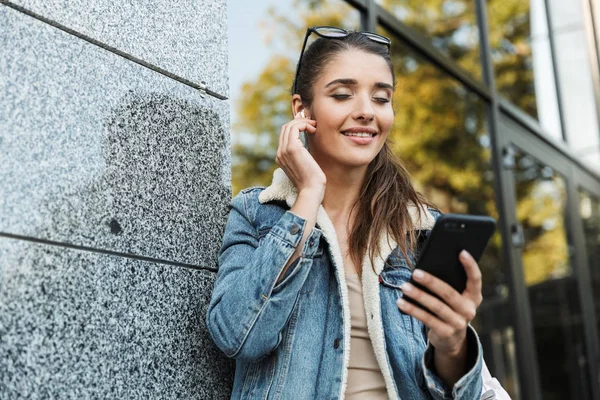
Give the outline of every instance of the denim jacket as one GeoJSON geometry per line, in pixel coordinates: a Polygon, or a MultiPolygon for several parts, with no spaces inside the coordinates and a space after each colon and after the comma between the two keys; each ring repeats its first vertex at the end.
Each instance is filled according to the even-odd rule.
{"type": "MultiPolygon", "coordinates": [[[[333,225],[321,205],[319,209],[316,225],[311,231],[302,249],[300,257],[292,264],[281,281],[276,283],[277,279],[301,240],[307,221],[288,210],[298,197],[295,188],[281,169],[275,171],[272,185],[267,188],[251,188],[244,190],[232,200],[232,205],[219,256],[219,268],[206,319],[208,329],[213,340],[225,355],[237,359],[232,399],[344,399],[350,355],[351,317],[342,256],[333,225]]],[[[479,399],[482,389],[482,349],[476,332],[470,326],[467,332],[469,363],[468,372],[451,388],[446,387],[433,369],[433,349],[427,339],[427,330],[422,323],[399,310],[395,302],[403,295],[399,287],[410,278],[411,270],[391,238],[384,234],[380,239],[382,253],[372,265],[367,255],[362,266],[362,284],[368,331],[390,399],[479,399]]],[[[418,207],[410,209],[416,229],[429,231],[440,214],[432,210],[422,210],[420,220],[418,207]]]]}

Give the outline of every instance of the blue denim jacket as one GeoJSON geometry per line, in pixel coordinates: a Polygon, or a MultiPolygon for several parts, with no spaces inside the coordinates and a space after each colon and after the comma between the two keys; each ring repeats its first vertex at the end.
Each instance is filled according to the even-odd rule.
{"type": "MultiPolygon", "coordinates": [[[[302,238],[306,221],[289,210],[297,195],[294,187],[282,170],[276,170],[272,185],[267,188],[248,188],[234,198],[219,257],[219,269],[207,315],[207,327],[214,342],[227,356],[237,359],[232,399],[343,399],[347,382],[350,345],[350,311],[342,257],[332,223],[321,205],[317,218],[317,226],[312,229],[302,249],[301,256],[291,265],[282,281],[275,283],[302,238]]],[[[377,361],[381,369],[390,399],[479,399],[482,388],[482,349],[476,332],[469,326],[468,335],[469,371],[451,388],[447,388],[434,372],[432,355],[433,351],[427,340],[427,331],[423,324],[399,310],[395,302],[403,295],[399,287],[410,278],[411,270],[393,242],[386,236],[379,239],[384,252],[372,265],[366,256],[362,268],[364,305],[367,317],[368,328],[377,361]]],[[[415,226],[421,230],[431,229],[439,213],[423,210],[420,220],[415,206],[413,212],[415,226]]]]}

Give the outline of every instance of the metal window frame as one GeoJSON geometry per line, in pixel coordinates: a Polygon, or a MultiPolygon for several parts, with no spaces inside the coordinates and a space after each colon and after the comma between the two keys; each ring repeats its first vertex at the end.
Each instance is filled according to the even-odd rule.
{"type": "MultiPolygon", "coordinates": [[[[506,144],[510,146],[514,145],[536,158],[541,163],[549,166],[563,177],[565,184],[566,197],[565,214],[565,230],[567,235],[568,245],[573,246],[574,251],[570,260],[570,266],[577,280],[579,300],[582,316],[585,321],[584,326],[584,339],[589,361],[588,378],[591,383],[592,394],[594,399],[600,398],[600,389],[598,377],[600,366],[598,362],[599,354],[597,329],[592,290],[590,285],[589,270],[587,260],[581,220],[578,214],[578,187],[583,187],[590,193],[600,193],[600,184],[590,175],[572,163],[565,157],[545,143],[540,142],[534,135],[527,134],[526,129],[504,113],[501,117],[506,144]],[[587,178],[583,185],[582,177],[587,178]]],[[[513,281],[515,293],[529,305],[527,289],[521,278],[513,281]]],[[[523,269],[521,261],[521,252],[514,248],[512,253],[518,253],[513,266],[513,274],[523,276],[523,269]]],[[[514,183],[506,187],[505,197],[509,198],[513,197],[512,201],[516,207],[516,198],[514,198],[514,183]]],[[[539,374],[536,357],[534,361],[536,373],[539,374]]],[[[532,346],[536,346],[532,329],[532,346]]],[[[533,329],[532,320],[525,323],[533,329]]],[[[526,354],[529,358],[535,354],[526,354]]],[[[531,396],[524,396],[528,400],[531,396]]]]}
{"type": "MultiPolygon", "coordinates": [[[[583,314],[588,322],[584,325],[586,340],[586,347],[589,352],[588,359],[590,366],[590,379],[592,383],[592,391],[595,399],[600,398],[600,344],[598,340],[600,333],[598,329],[598,319],[595,308],[594,295],[591,285],[590,267],[588,259],[583,222],[579,213],[579,192],[583,190],[600,201],[600,186],[594,178],[570,164],[568,186],[568,197],[571,201],[571,205],[568,209],[572,225],[574,260],[574,266],[580,289],[579,296],[583,314]]],[[[600,297],[600,292],[595,294],[600,297]]]]}
{"type": "Polygon", "coordinates": [[[503,162],[504,153],[510,145],[506,136],[501,134],[500,122],[501,118],[500,100],[496,88],[494,68],[492,63],[487,14],[487,4],[483,1],[476,0],[477,21],[480,38],[480,55],[484,81],[492,94],[489,106],[489,125],[493,154],[492,162],[495,178],[497,208],[501,216],[500,227],[502,235],[503,252],[509,284],[516,345],[518,349],[517,369],[520,397],[524,399],[541,400],[540,384],[531,313],[529,307],[521,307],[522,304],[529,304],[528,293],[523,280],[524,275],[520,255],[512,245],[512,228],[519,226],[515,211],[516,207],[516,200],[514,194],[515,183],[512,171],[503,167],[503,162]]]}

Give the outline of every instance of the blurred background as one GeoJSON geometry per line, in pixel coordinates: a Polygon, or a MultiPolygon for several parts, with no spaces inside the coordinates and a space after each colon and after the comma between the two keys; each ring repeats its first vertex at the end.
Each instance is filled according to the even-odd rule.
{"type": "Polygon", "coordinates": [[[600,4],[592,0],[276,0],[228,0],[229,75],[232,136],[232,195],[249,186],[270,184],[280,127],[291,119],[290,88],[307,26],[332,25],[354,30],[374,31],[391,38],[397,85],[394,97],[396,120],[390,136],[394,148],[411,173],[418,189],[445,212],[490,215],[499,220],[498,228],[480,264],[484,279],[484,301],[473,324],[480,334],[489,368],[514,399],[600,399],[599,313],[600,309],[600,91],[599,72],[600,4]]]}

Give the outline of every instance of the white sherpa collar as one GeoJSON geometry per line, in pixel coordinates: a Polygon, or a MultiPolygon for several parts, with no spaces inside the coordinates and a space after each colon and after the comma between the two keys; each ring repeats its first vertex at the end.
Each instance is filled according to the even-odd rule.
{"type": "MultiPolygon", "coordinates": [[[[379,292],[379,275],[383,269],[386,260],[397,245],[385,232],[379,239],[381,252],[372,266],[367,252],[362,264],[362,278],[364,305],[366,313],[371,318],[367,318],[367,326],[374,350],[375,355],[382,372],[390,400],[399,398],[393,378],[386,351],[381,312],[379,292]]],[[[347,382],[348,368],[350,357],[351,327],[351,317],[343,259],[334,227],[321,204],[317,216],[317,223],[329,245],[331,256],[339,283],[343,309],[344,333],[344,363],[340,399],[344,399],[347,382]]],[[[259,194],[259,203],[264,203],[272,201],[285,201],[291,208],[297,199],[297,191],[294,185],[282,169],[278,169],[274,172],[272,184],[259,194]]],[[[435,222],[434,217],[424,208],[420,209],[416,206],[412,206],[409,210],[415,229],[431,229],[435,222]],[[420,210],[421,218],[417,218],[420,210]]]]}
{"type": "MultiPolygon", "coordinates": [[[[281,168],[274,170],[272,184],[263,190],[258,197],[261,204],[272,201],[285,201],[289,208],[293,206],[297,199],[297,190],[292,182],[281,168]]],[[[435,223],[435,219],[426,208],[419,209],[416,205],[409,206],[409,212],[413,223],[414,229],[421,230],[432,229],[435,223]],[[419,210],[421,214],[421,218],[419,220],[419,210]]],[[[387,234],[383,234],[379,241],[384,240],[387,234]]],[[[318,219],[317,220],[318,226],[323,226],[318,219]]],[[[394,245],[390,252],[397,246],[394,245]]]]}

